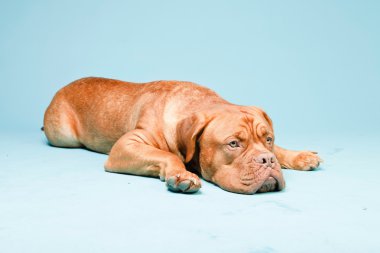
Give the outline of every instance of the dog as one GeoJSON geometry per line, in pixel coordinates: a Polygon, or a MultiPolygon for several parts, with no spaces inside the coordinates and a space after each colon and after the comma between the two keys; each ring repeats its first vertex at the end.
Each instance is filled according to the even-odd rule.
{"type": "Polygon", "coordinates": [[[186,193],[196,192],[202,187],[199,176],[225,190],[236,193],[249,194],[282,190],[286,186],[281,167],[298,170],[311,170],[318,167],[321,161],[316,152],[306,151],[290,151],[276,145],[272,121],[262,109],[254,106],[241,106],[230,103],[208,88],[190,82],[178,81],[158,81],[146,83],[135,83],[103,78],[89,77],[74,81],[57,92],[45,112],[43,129],[50,145],[58,147],[77,148],[84,148],[109,155],[104,167],[107,172],[122,173],[161,178],[170,191],[186,193]]]}

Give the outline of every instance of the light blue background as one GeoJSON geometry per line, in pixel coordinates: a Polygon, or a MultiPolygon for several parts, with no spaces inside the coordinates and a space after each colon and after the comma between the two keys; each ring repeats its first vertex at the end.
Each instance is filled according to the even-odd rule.
{"type": "Polygon", "coordinates": [[[377,236],[380,225],[380,173],[377,163],[379,153],[380,93],[380,1],[99,1],[0,1],[0,249],[1,253],[28,252],[201,252],[378,252],[377,236]],[[208,86],[230,101],[240,104],[260,106],[266,110],[275,123],[276,141],[287,148],[318,150],[325,161],[321,169],[309,173],[284,170],[287,187],[283,192],[247,196],[228,193],[204,181],[201,191],[193,196],[169,193],[161,181],[153,179],[104,173],[102,169],[106,156],[84,150],[51,148],[40,131],[44,111],[56,91],[68,83],[83,76],[99,76],[137,82],[167,79],[188,80],[208,86]]]}
{"type": "Polygon", "coordinates": [[[41,126],[44,111],[53,95],[59,88],[76,79],[86,76],[99,76],[139,82],[163,79],[188,80],[208,86],[232,102],[249,105],[258,105],[266,109],[275,122],[277,131],[290,132],[332,132],[369,131],[378,131],[380,120],[379,112],[380,56],[380,1],[165,1],[159,1],[1,1],[0,6],[0,70],[2,127],[34,130],[41,126]]]}

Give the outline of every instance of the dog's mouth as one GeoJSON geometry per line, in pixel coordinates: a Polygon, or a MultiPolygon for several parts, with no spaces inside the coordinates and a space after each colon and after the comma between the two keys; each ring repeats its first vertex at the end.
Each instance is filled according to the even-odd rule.
{"type": "Polygon", "coordinates": [[[285,182],[282,174],[280,164],[276,164],[272,167],[267,167],[267,166],[255,168],[255,177],[245,177],[241,178],[241,183],[247,186],[248,189],[247,194],[262,193],[269,192],[280,191],[285,188],[285,182]]]}
{"type": "Polygon", "coordinates": [[[269,192],[276,191],[280,191],[278,181],[273,177],[271,176],[267,178],[262,185],[257,191],[259,193],[269,192]]]}
{"type": "Polygon", "coordinates": [[[285,182],[281,170],[280,165],[276,164],[273,168],[262,167],[258,164],[252,163],[251,166],[244,170],[240,171],[236,169],[235,170],[227,169],[218,170],[210,180],[215,183],[222,188],[228,191],[237,193],[246,194],[262,193],[267,192],[280,191],[285,188],[285,182]]]}
{"type": "Polygon", "coordinates": [[[264,181],[257,191],[259,193],[269,192],[276,191],[280,191],[285,188],[285,182],[282,174],[280,165],[278,164],[275,168],[271,169],[271,172],[267,179],[264,181]]]}

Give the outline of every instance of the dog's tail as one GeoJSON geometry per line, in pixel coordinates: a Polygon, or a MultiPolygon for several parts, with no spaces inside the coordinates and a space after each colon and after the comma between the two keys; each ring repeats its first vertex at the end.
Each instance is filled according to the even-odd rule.
{"type": "Polygon", "coordinates": [[[42,125],[41,130],[42,131],[44,131],[44,127],[42,125]]]}

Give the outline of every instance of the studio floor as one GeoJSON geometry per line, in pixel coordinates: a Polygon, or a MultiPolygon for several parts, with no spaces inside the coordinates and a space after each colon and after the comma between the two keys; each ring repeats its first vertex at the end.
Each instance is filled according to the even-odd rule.
{"type": "Polygon", "coordinates": [[[167,191],[164,183],[157,179],[103,172],[103,164],[107,156],[80,149],[63,149],[48,146],[42,132],[33,133],[1,133],[0,138],[0,253],[42,252],[167,252],[259,252],[263,253],[282,252],[294,253],[299,252],[379,252],[378,239],[380,224],[380,170],[376,162],[380,153],[378,138],[346,134],[340,136],[320,136],[306,135],[282,137],[279,144],[288,148],[318,150],[324,161],[320,169],[309,172],[283,170],[287,185],[283,192],[248,195],[242,195],[230,193],[204,181],[200,192],[196,194],[178,194],[167,191]]]}

